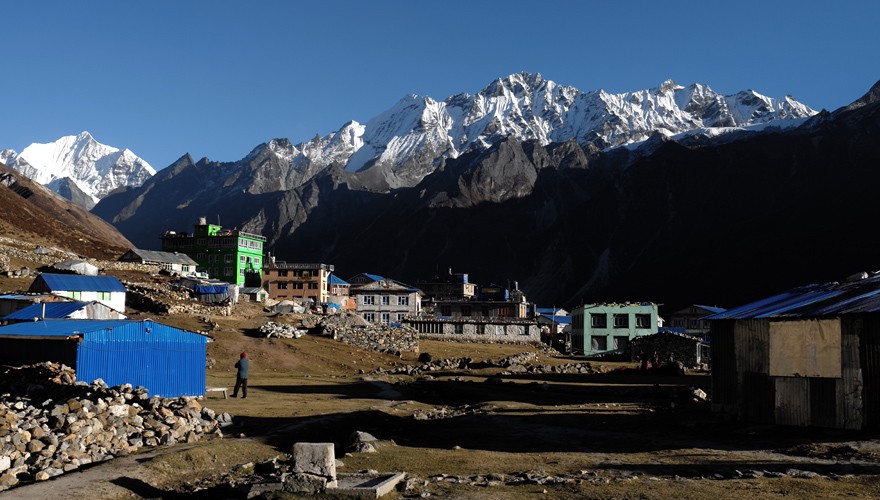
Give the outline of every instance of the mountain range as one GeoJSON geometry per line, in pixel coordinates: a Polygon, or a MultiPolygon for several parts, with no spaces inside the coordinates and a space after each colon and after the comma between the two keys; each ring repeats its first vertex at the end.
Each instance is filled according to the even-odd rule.
{"type": "Polygon", "coordinates": [[[138,246],[155,249],[164,230],[188,231],[198,218],[267,235],[269,249],[281,259],[334,263],[342,276],[369,271],[412,282],[449,267],[468,273],[479,283],[519,281],[530,297],[544,304],[570,305],[581,300],[637,300],[728,305],[803,282],[807,275],[824,281],[873,266],[865,235],[852,214],[876,214],[866,190],[876,183],[878,86],[848,107],[818,114],[791,98],[771,99],[749,90],[724,97],[697,83],[684,88],[669,81],[654,89],[615,95],[598,91],[583,93],[525,73],[498,80],[472,97],[464,93],[439,102],[411,95],[364,125],[351,121],[335,133],[295,145],[285,138],[259,145],[239,162],[221,163],[184,156],[137,187],[121,188],[103,198],[93,211],[111,222],[138,246]]]}
{"type": "Polygon", "coordinates": [[[127,149],[122,150],[99,143],[87,132],[83,132],[78,135],[65,136],[53,142],[44,144],[36,143],[29,145],[20,153],[7,149],[0,151],[0,162],[82,206],[89,209],[99,200],[114,190],[121,187],[136,187],[155,174],[155,170],[146,162],[127,149]]]}

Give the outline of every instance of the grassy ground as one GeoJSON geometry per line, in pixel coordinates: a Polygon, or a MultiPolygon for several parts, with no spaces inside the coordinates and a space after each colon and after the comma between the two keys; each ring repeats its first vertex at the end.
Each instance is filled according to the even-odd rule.
{"type": "MultiPolygon", "coordinates": [[[[118,467],[116,479],[92,485],[56,487],[57,492],[35,494],[70,498],[175,496],[187,483],[208,478],[226,481],[244,464],[288,453],[295,442],[334,442],[343,473],[368,470],[408,472],[413,490],[393,493],[392,498],[427,494],[442,498],[696,498],[870,498],[880,491],[880,446],[873,436],[856,433],[762,426],[730,422],[710,412],[707,403],[693,403],[687,395],[690,387],[710,388],[708,374],[660,378],[630,370],[632,364],[599,362],[605,372],[591,375],[537,374],[502,374],[499,368],[434,372],[413,377],[375,374],[374,369],[416,363],[417,353],[405,353],[402,358],[368,351],[312,334],[299,339],[265,339],[254,333],[267,320],[297,322],[296,316],[269,317],[256,304],[239,305],[234,316],[190,316],[156,317],[158,321],[191,330],[208,330],[213,339],[207,353],[216,363],[207,373],[207,385],[232,387],[239,353],[246,350],[252,361],[248,399],[225,399],[213,392],[204,405],[233,414],[236,424],[225,431],[226,437],[168,450],[138,461],[133,468],[118,467]],[[508,477],[528,471],[574,478],[574,484],[468,485],[463,478],[496,473],[508,477]],[[351,432],[367,431],[382,440],[377,453],[346,454],[351,432]],[[810,479],[780,478],[737,479],[737,472],[760,471],[783,472],[792,469],[814,471],[826,477],[810,479]],[[467,410],[452,418],[420,420],[413,415],[440,408],[467,410]],[[857,450],[844,457],[817,453],[843,446],[857,450]]],[[[524,346],[423,341],[419,350],[440,358],[498,359],[535,348],[524,346]]],[[[573,359],[549,357],[539,352],[540,364],[573,363],[573,359]]],[[[62,485],[76,477],[74,473],[49,482],[62,485]]]]}

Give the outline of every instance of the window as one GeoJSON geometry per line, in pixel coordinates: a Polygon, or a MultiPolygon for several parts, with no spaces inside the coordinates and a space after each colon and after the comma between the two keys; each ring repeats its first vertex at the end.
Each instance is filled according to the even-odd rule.
{"type": "Polygon", "coordinates": [[[443,305],[440,307],[441,315],[442,316],[451,316],[451,306],[447,305],[443,305]]]}
{"type": "Polygon", "coordinates": [[[288,275],[288,270],[278,270],[278,276],[281,277],[287,277],[288,275]]]}
{"type": "Polygon", "coordinates": [[[384,305],[389,305],[390,303],[390,296],[386,295],[385,295],[381,297],[381,304],[384,305]]]}
{"type": "Polygon", "coordinates": [[[399,296],[398,299],[398,305],[408,306],[409,304],[409,297],[407,296],[399,296]]]}
{"type": "Polygon", "coordinates": [[[591,321],[591,326],[594,328],[607,328],[607,315],[603,313],[590,313],[591,321]]]}
{"type": "Polygon", "coordinates": [[[614,328],[629,328],[629,314],[613,314],[614,328]]]}
{"type": "Polygon", "coordinates": [[[622,351],[627,349],[629,340],[628,336],[613,336],[613,349],[622,351]]]}
{"type": "Polygon", "coordinates": [[[635,317],[636,324],[636,328],[649,328],[651,327],[650,323],[651,315],[649,314],[636,314],[635,317]]]}
{"type": "Polygon", "coordinates": [[[489,316],[489,307],[487,306],[482,306],[481,311],[483,317],[485,317],[489,316]]]}
{"type": "Polygon", "coordinates": [[[246,261],[246,257],[243,255],[242,254],[239,258],[239,262],[242,264],[244,264],[246,261]]]}
{"type": "Polygon", "coordinates": [[[461,315],[467,317],[471,316],[471,306],[467,305],[463,305],[461,308],[461,315]]]}
{"type": "Polygon", "coordinates": [[[226,254],[224,257],[224,262],[227,263],[231,263],[233,259],[233,256],[230,254],[226,254]]]}
{"type": "Polygon", "coordinates": [[[302,290],[303,288],[303,283],[299,282],[294,282],[293,285],[294,289],[302,290]]]}
{"type": "Polygon", "coordinates": [[[591,351],[607,351],[607,336],[597,336],[593,335],[595,336],[591,336],[591,351]]]}
{"type": "Polygon", "coordinates": [[[364,313],[363,316],[366,321],[371,322],[371,323],[375,321],[375,314],[373,313],[364,313]]]}
{"type": "Polygon", "coordinates": [[[319,287],[319,283],[314,282],[310,282],[308,288],[311,290],[317,290],[319,287]]]}
{"type": "Polygon", "coordinates": [[[228,267],[225,267],[224,270],[224,276],[231,276],[233,275],[232,268],[228,267]]]}
{"type": "Polygon", "coordinates": [[[371,295],[366,295],[362,296],[362,304],[367,305],[374,305],[375,303],[375,296],[371,295]]]}
{"type": "Polygon", "coordinates": [[[390,322],[390,314],[388,313],[381,313],[381,322],[386,324],[390,322]]]}
{"type": "Polygon", "coordinates": [[[82,297],[82,292],[80,291],[73,291],[71,292],[70,293],[70,298],[71,298],[75,300],[80,300],[82,297]]]}
{"type": "Polygon", "coordinates": [[[402,322],[405,318],[405,313],[398,313],[397,316],[397,322],[402,322]]]}
{"type": "Polygon", "coordinates": [[[454,328],[453,330],[455,334],[462,334],[464,333],[463,328],[464,325],[460,323],[453,324],[454,328]]]}
{"type": "Polygon", "coordinates": [[[107,300],[107,301],[111,300],[111,292],[98,292],[97,295],[97,300],[107,300]]]}
{"type": "Polygon", "coordinates": [[[277,288],[280,290],[284,290],[288,289],[288,283],[286,282],[278,282],[277,284],[277,288]]]}

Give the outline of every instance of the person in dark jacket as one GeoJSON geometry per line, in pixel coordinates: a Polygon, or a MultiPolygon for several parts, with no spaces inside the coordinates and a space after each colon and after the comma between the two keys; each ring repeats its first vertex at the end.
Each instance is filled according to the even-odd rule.
{"type": "Polygon", "coordinates": [[[247,398],[247,386],[249,366],[249,361],[246,352],[241,352],[239,361],[234,364],[237,369],[237,378],[232,397],[236,398],[240,387],[242,391],[242,398],[247,398]]]}

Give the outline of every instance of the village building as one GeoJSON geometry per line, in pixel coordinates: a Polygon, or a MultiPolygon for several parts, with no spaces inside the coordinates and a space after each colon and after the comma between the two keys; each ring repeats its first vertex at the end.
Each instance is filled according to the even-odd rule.
{"type": "Polygon", "coordinates": [[[419,289],[394,280],[371,274],[364,273],[355,276],[348,280],[351,285],[349,292],[356,305],[356,312],[367,321],[373,323],[400,323],[408,317],[418,316],[422,310],[421,304],[423,293],[419,289]]]}
{"type": "Polygon", "coordinates": [[[476,342],[505,343],[523,343],[536,344],[541,342],[541,327],[535,319],[504,317],[436,317],[425,316],[406,318],[401,322],[405,325],[417,330],[419,338],[476,342]]]}
{"type": "Polygon", "coordinates": [[[743,420],[786,425],[829,427],[847,429],[880,429],[880,274],[869,276],[865,273],[842,282],[807,285],[710,316],[712,345],[712,409],[743,420]]]}
{"type": "Polygon", "coordinates": [[[675,331],[671,329],[664,328],[657,333],[635,337],[630,342],[631,360],[638,363],[655,357],[662,364],[673,362],[681,362],[684,367],[694,369],[709,363],[710,359],[709,345],[703,342],[701,338],[675,331]]]}
{"type": "Polygon", "coordinates": [[[89,276],[42,273],[33,281],[28,290],[29,293],[44,294],[51,294],[77,301],[98,301],[117,311],[125,311],[126,288],[114,276],[89,276]]]}
{"type": "Polygon", "coordinates": [[[48,361],[65,364],[74,368],[77,380],[89,383],[99,378],[111,386],[126,384],[145,387],[151,396],[175,397],[182,396],[204,396],[206,387],[206,336],[151,321],[111,320],[48,319],[14,324],[0,328],[0,365],[20,366],[48,361]]]}
{"type": "Polygon", "coordinates": [[[132,262],[147,265],[154,265],[172,273],[183,275],[193,274],[197,272],[198,263],[185,253],[148,250],[134,248],[129,250],[118,259],[121,262],[132,262]]]}
{"type": "Polygon", "coordinates": [[[473,299],[477,292],[477,287],[475,283],[470,283],[468,274],[464,273],[453,273],[451,267],[445,276],[435,276],[429,280],[419,281],[415,284],[421,289],[425,296],[425,301],[464,301],[473,299]]]}
{"type": "Polygon", "coordinates": [[[314,305],[328,304],[330,296],[329,279],[334,269],[333,265],[318,263],[289,263],[271,258],[264,270],[264,287],[269,293],[270,298],[278,300],[285,300],[298,299],[304,302],[309,301],[314,305]]]}
{"type": "Polygon", "coordinates": [[[46,302],[35,304],[0,318],[0,322],[7,324],[44,319],[82,319],[111,320],[126,319],[125,315],[98,301],[85,302],[81,301],[66,301],[62,302],[46,302]]]}
{"type": "Polygon", "coordinates": [[[328,306],[335,310],[356,311],[356,302],[350,295],[351,285],[334,274],[331,274],[329,279],[330,293],[328,306]]]}
{"type": "Polygon", "coordinates": [[[70,300],[53,294],[45,294],[4,294],[0,295],[0,317],[3,317],[22,309],[26,308],[32,305],[47,302],[58,302],[70,300]]]}
{"type": "Polygon", "coordinates": [[[724,308],[700,305],[692,305],[687,307],[665,315],[667,320],[665,324],[669,327],[693,337],[698,337],[703,339],[708,342],[708,335],[711,325],[710,321],[704,319],[708,316],[724,312],[724,308]]]}
{"type": "Polygon", "coordinates": [[[262,282],[263,254],[264,246],[266,240],[263,236],[234,229],[223,229],[220,225],[208,224],[203,216],[194,227],[193,233],[167,231],[161,237],[162,251],[184,253],[197,262],[197,271],[207,273],[210,278],[221,280],[241,286],[260,286],[262,282]]]}
{"type": "Polygon", "coordinates": [[[575,307],[572,312],[572,350],[573,354],[594,355],[614,352],[619,353],[627,352],[630,341],[636,337],[656,333],[658,329],[658,311],[656,303],[639,303],[607,304],[588,304],[575,307]]]}

